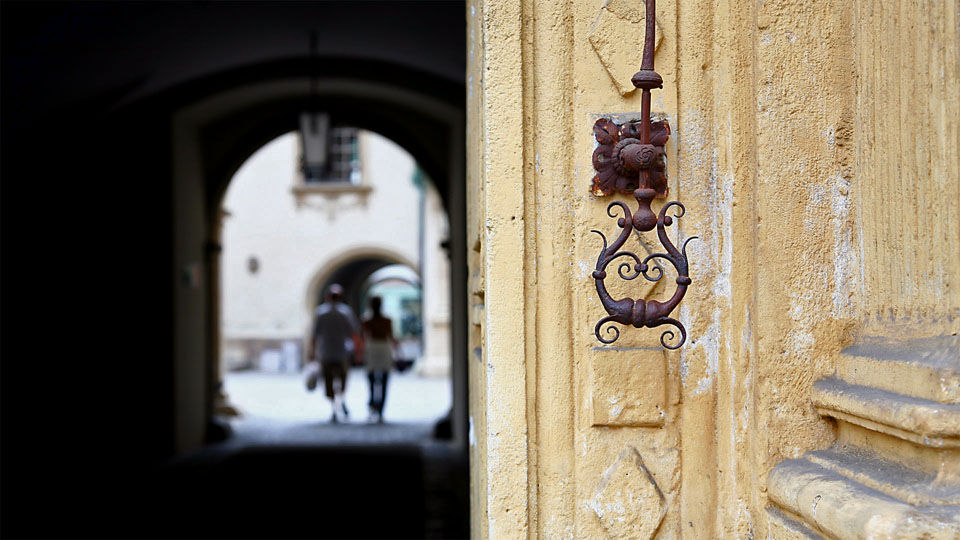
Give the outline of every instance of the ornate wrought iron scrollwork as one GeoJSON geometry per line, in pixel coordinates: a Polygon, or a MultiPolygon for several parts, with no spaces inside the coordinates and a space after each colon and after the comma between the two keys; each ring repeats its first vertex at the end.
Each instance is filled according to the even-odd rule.
{"type": "Polygon", "coordinates": [[[614,193],[632,193],[639,206],[634,213],[624,201],[614,201],[607,206],[607,215],[616,218],[615,208],[623,212],[616,222],[621,229],[617,238],[610,244],[600,231],[592,230],[602,237],[603,245],[593,274],[598,294],[608,315],[596,323],[594,331],[598,340],[605,344],[613,343],[620,337],[620,329],[612,323],[652,328],[671,324],[679,333],[679,338],[672,328],[665,331],[660,336],[660,344],[667,349],[678,349],[686,340],[687,334],[683,324],[669,316],[683,298],[690,283],[686,247],[696,236],[688,238],[678,249],[666,234],[666,229],[685,213],[685,207],[678,201],[667,202],[656,215],[651,208],[652,199],[666,197],[666,172],[664,147],[671,132],[665,121],[652,123],[650,117],[651,88],[662,88],[662,79],[653,69],[655,14],[655,0],[646,0],[646,34],[641,69],[632,79],[633,85],[642,90],[640,121],[617,125],[610,119],[602,118],[595,123],[594,130],[598,143],[593,159],[596,172],[591,189],[596,196],[614,193]],[[650,261],[659,259],[670,263],[677,272],[676,289],[667,301],[625,298],[615,301],[606,290],[607,265],[622,258],[616,272],[621,279],[632,280],[642,275],[647,281],[657,282],[665,276],[662,266],[654,266],[655,273],[651,275],[650,261]],[[649,254],[643,260],[635,253],[621,249],[634,230],[649,231],[654,229],[666,252],[649,254]],[[675,209],[674,215],[667,215],[671,209],[675,209]]]}

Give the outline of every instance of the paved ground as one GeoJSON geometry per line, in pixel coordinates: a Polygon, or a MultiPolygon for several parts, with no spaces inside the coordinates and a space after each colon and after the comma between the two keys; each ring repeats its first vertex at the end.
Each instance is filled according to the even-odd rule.
{"type": "Polygon", "coordinates": [[[379,425],[368,424],[369,386],[364,368],[355,368],[348,374],[346,403],[351,416],[348,423],[330,424],[332,409],[323,392],[322,380],[314,392],[306,391],[303,374],[267,373],[253,371],[233,372],[226,375],[224,385],[230,401],[243,415],[230,421],[236,436],[233,440],[237,443],[253,439],[262,444],[293,444],[304,443],[337,445],[350,444],[395,444],[414,441],[428,437],[434,423],[448,413],[452,402],[451,383],[448,378],[423,378],[411,373],[392,373],[389,380],[384,415],[385,424],[379,425]]]}
{"type": "Polygon", "coordinates": [[[183,536],[184,524],[189,523],[188,536],[210,538],[306,538],[461,539],[469,537],[469,477],[466,451],[432,435],[435,422],[446,415],[452,402],[450,379],[425,379],[410,373],[392,375],[389,382],[384,424],[367,424],[368,385],[364,369],[356,369],[349,374],[346,401],[352,415],[348,423],[330,424],[331,409],[321,388],[308,393],[301,374],[238,372],[226,375],[225,388],[232,404],[245,414],[231,421],[234,436],[170,463],[144,482],[136,483],[147,496],[131,498],[125,514],[135,523],[153,523],[153,537],[183,536]]]}

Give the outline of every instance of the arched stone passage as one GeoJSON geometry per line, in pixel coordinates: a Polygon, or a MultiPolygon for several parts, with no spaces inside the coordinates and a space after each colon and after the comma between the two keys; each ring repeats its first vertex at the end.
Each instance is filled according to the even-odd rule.
{"type": "MultiPolygon", "coordinates": [[[[271,138],[296,128],[297,115],[310,101],[330,107],[333,125],[351,125],[380,133],[407,150],[433,180],[450,218],[451,291],[451,343],[454,386],[453,431],[457,443],[465,446],[467,427],[466,372],[466,270],[463,129],[463,111],[430,93],[430,86],[419,90],[361,79],[319,78],[313,85],[316,101],[311,101],[311,82],[307,77],[268,80],[218,93],[184,108],[173,117],[174,151],[175,265],[183,269],[198,264],[206,270],[201,295],[191,293],[175,296],[175,393],[177,448],[184,449],[196,447],[204,440],[204,429],[213,412],[213,401],[219,376],[215,359],[219,357],[219,247],[221,243],[220,202],[231,177],[250,154],[271,138]]],[[[390,223],[383,223],[385,237],[389,235],[390,223]]]]}

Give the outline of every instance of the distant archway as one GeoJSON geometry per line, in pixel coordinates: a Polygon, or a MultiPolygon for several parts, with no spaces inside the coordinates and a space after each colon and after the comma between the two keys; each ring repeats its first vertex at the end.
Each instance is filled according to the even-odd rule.
{"type": "Polygon", "coordinates": [[[360,304],[363,285],[374,272],[389,265],[400,264],[416,269],[417,265],[399,253],[378,247],[358,247],[344,252],[324,264],[314,275],[309,284],[304,299],[305,309],[312,314],[324,292],[325,288],[335,282],[344,287],[346,294],[346,303],[352,307],[356,313],[361,314],[364,306],[360,304]]]}

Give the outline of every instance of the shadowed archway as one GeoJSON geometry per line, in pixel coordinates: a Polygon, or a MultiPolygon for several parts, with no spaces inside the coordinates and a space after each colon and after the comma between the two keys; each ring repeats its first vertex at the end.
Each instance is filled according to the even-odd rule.
{"type": "MultiPolygon", "coordinates": [[[[57,283],[67,265],[76,284],[63,290],[59,303],[77,308],[75,322],[55,331],[58,342],[90,345],[92,361],[76,361],[77,350],[58,350],[46,361],[4,362],[3,392],[4,487],[18,496],[5,502],[4,533],[11,536],[94,537],[166,536],[376,536],[352,523],[325,529],[317,524],[316,488],[299,475],[318,461],[317,451],[287,448],[202,461],[216,381],[211,377],[216,348],[219,201],[232,174],[258,146],[297,127],[295,117],[309,96],[310,76],[318,77],[320,98],[340,122],[382,133],[409,151],[437,184],[451,219],[454,315],[455,370],[462,370],[457,442],[466,448],[466,297],[463,173],[465,10],[460,2],[332,2],[254,3],[8,3],[3,6],[3,177],[28,179],[15,187],[5,183],[5,199],[30,210],[33,217],[18,221],[35,234],[40,215],[57,222],[57,234],[4,235],[5,253],[25,263],[5,267],[4,283],[57,283]],[[250,487],[298,496],[268,501],[275,513],[241,512],[217,496],[250,487]],[[29,416],[13,417],[11,403],[32,403],[29,416]],[[308,56],[309,33],[320,36],[316,57],[308,56]],[[304,518],[281,523],[272,517],[283,513],[304,518]],[[190,454],[196,458],[188,464],[168,459],[190,454]],[[223,515],[240,515],[242,521],[224,522],[223,515]],[[58,519],[49,519],[51,504],[56,504],[58,519]],[[106,316],[88,316],[94,306],[106,316]],[[40,369],[56,377],[37,377],[40,369]]],[[[50,303],[35,300],[11,305],[6,345],[32,346],[50,341],[50,303]]],[[[407,478],[414,483],[421,454],[409,448],[407,478]]],[[[393,530],[384,522],[379,536],[408,536],[414,528],[393,530]]]]}

